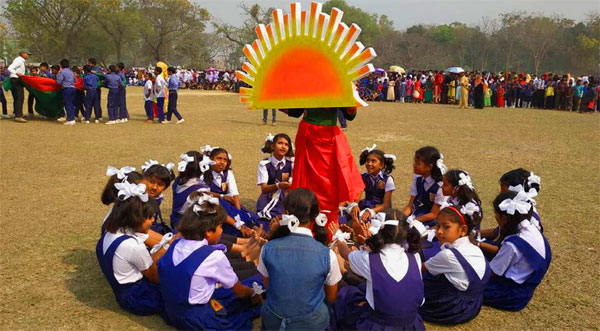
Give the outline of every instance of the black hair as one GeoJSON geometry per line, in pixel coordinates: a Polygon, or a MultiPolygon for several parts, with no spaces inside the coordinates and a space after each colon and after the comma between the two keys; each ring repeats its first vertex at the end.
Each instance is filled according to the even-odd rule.
{"type": "Polygon", "coordinates": [[[291,139],[287,134],[283,133],[280,133],[275,135],[272,141],[268,140],[266,140],[264,145],[262,149],[260,150],[264,153],[269,153],[269,154],[273,153],[274,147],[274,146],[278,140],[282,138],[286,140],[288,143],[289,147],[288,151],[285,156],[288,157],[293,157],[294,153],[292,144],[291,139]]]}
{"type": "MultiPolygon", "coordinates": [[[[207,206],[207,211],[197,211],[195,212],[193,207],[188,208],[184,214],[176,230],[181,233],[184,238],[188,240],[197,240],[199,241],[205,239],[206,233],[210,231],[216,231],[217,227],[223,224],[227,218],[227,212],[220,206],[218,205],[213,208],[207,206]]],[[[189,196],[193,198],[200,193],[194,192],[189,196]]]]}
{"type": "Polygon", "coordinates": [[[481,205],[481,201],[476,191],[468,186],[466,185],[459,185],[460,177],[461,174],[465,174],[466,176],[470,176],[468,172],[460,169],[451,169],[444,175],[450,184],[455,188],[459,202],[462,206],[469,202],[475,201],[479,205],[481,205]]]}
{"type": "Polygon", "coordinates": [[[57,65],[52,65],[50,69],[57,70],[58,70],[61,68],[57,65]]]}
{"type": "Polygon", "coordinates": [[[74,66],[70,69],[76,74],[80,74],[80,71],[78,67],[76,66],[74,66]]]}
{"type": "Polygon", "coordinates": [[[165,189],[169,187],[171,183],[175,178],[175,175],[172,170],[170,170],[163,165],[158,164],[154,164],[145,170],[143,174],[144,178],[151,179],[149,178],[155,177],[159,180],[165,183],[165,189]]]}
{"type": "Polygon", "coordinates": [[[493,203],[494,211],[499,214],[503,217],[508,217],[508,222],[505,226],[500,229],[499,237],[494,240],[500,242],[509,235],[516,234],[519,230],[518,225],[524,220],[531,219],[533,211],[533,207],[524,215],[519,213],[516,209],[513,216],[504,211],[500,210],[499,206],[504,200],[508,199],[512,199],[517,196],[518,192],[508,191],[507,192],[501,193],[494,199],[493,203]]]}
{"type": "Polygon", "coordinates": [[[129,228],[129,229],[136,230],[146,220],[154,217],[156,210],[156,203],[153,198],[149,197],[147,202],[143,202],[139,197],[134,196],[124,200],[117,199],[111,213],[105,223],[105,228],[107,232],[114,233],[120,229],[123,231],[129,228]]]}
{"type": "Polygon", "coordinates": [[[447,207],[441,210],[438,216],[442,214],[448,215],[452,218],[452,222],[461,225],[463,225],[462,219],[459,217],[463,217],[468,230],[467,229],[467,233],[472,243],[476,242],[473,236],[472,231],[476,226],[480,224],[482,219],[481,209],[478,205],[480,212],[476,212],[472,215],[464,214],[460,211],[461,207],[459,206],[451,206],[452,208],[447,207]],[[461,214],[459,215],[457,214],[457,210],[461,214]],[[453,207],[456,210],[452,210],[453,207]]]}
{"type": "Polygon", "coordinates": [[[531,172],[527,170],[522,168],[518,168],[510,171],[502,175],[499,182],[507,186],[515,186],[522,185],[525,191],[528,192],[532,188],[536,190],[539,194],[541,187],[538,183],[529,183],[528,178],[531,174],[531,172]]]}
{"type": "Polygon", "coordinates": [[[68,59],[61,59],[59,63],[62,68],[69,68],[69,63],[68,59]]]}
{"type": "Polygon", "coordinates": [[[152,73],[149,71],[147,72],[143,75],[147,75],[151,80],[154,76],[153,73],[152,73]]]}
{"type": "Polygon", "coordinates": [[[91,67],[88,65],[84,65],[83,68],[84,72],[87,73],[91,72],[91,67]]]}
{"type": "Polygon", "coordinates": [[[392,173],[392,172],[395,168],[394,164],[394,160],[391,158],[385,158],[385,155],[383,151],[376,149],[371,150],[371,151],[365,148],[360,155],[359,160],[361,166],[365,164],[369,155],[376,155],[380,161],[383,165],[383,169],[388,175],[392,173]]]}
{"type": "MultiPolygon", "coordinates": [[[[318,201],[315,194],[310,190],[303,188],[298,188],[291,191],[285,198],[283,202],[284,208],[289,215],[293,215],[297,217],[301,225],[309,223],[317,217],[319,213],[319,208],[318,201]]],[[[286,226],[279,226],[271,236],[271,240],[284,237],[290,234],[289,228],[286,226]]]]}
{"type": "Polygon", "coordinates": [[[109,71],[113,73],[116,73],[117,69],[115,65],[114,64],[110,64],[112,65],[109,65],[109,71]]]}
{"type": "Polygon", "coordinates": [[[202,154],[196,151],[190,151],[185,154],[194,158],[194,162],[188,162],[186,166],[185,170],[179,173],[179,185],[185,184],[189,180],[193,178],[199,178],[202,174],[199,163],[202,158],[202,154]]]}
{"type": "Polygon", "coordinates": [[[417,253],[420,248],[421,238],[419,232],[415,230],[410,230],[408,223],[406,221],[407,217],[402,212],[397,209],[390,209],[385,209],[386,220],[398,220],[399,222],[398,226],[390,225],[386,225],[381,228],[378,233],[370,237],[366,241],[366,245],[375,253],[380,252],[383,247],[387,244],[397,244],[402,245],[405,241],[408,245],[407,253],[417,253]]]}
{"type": "Polygon", "coordinates": [[[119,62],[117,65],[117,66],[120,70],[124,69],[125,66],[123,62],[119,62]]]}
{"type": "Polygon", "coordinates": [[[442,180],[442,176],[441,169],[437,166],[437,162],[441,157],[441,155],[437,148],[430,146],[426,146],[419,149],[415,152],[415,158],[416,158],[422,161],[427,165],[432,166],[431,177],[437,182],[442,180]]]}
{"type": "Polygon", "coordinates": [[[95,65],[97,62],[95,58],[90,58],[89,57],[88,62],[91,63],[95,65]]]}
{"type": "MultiPolygon", "coordinates": [[[[113,185],[120,182],[123,180],[118,179],[117,174],[111,176],[107,182],[101,195],[101,200],[104,205],[109,205],[117,200],[118,189],[113,185]]],[[[143,178],[143,175],[136,171],[132,171],[126,175],[125,180],[130,183],[138,184],[143,178]]]]}
{"type": "MultiPolygon", "coordinates": [[[[229,159],[229,153],[223,148],[214,148],[213,150],[209,152],[205,152],[205,154],[209,156],[211,160],[217,155],[221,153],[225,153],[226,154],[228,158],[228,162],[226,167],[223,172],[230,170],[231,168],[231,159],[229,159]]],[[[203,173],[204,182],[208,185],[210,185],[214,179],[212,173],[212,169],[213,168],[209,167],[208,170],[203,173]]]]}
{"type": "Polygon", "coordinates": [[[154,67],[156,68],[154,70],[158,72],[158,74],[161,74],[162,72],[162,68],[158,67],[154,67]]]}
{"type": "Polygon", "coordinates": [[[47,67],[48,69],[49,65],[47,62],[42,62],[41,64],[40,62],[40,67],[47,67]]]}
{"type": "Polygon", "coordinates": [[[171,73],[175,73],[176,71],[177,70],[173,67],[168,67],[167,70],[167,72],[171,73]]]}

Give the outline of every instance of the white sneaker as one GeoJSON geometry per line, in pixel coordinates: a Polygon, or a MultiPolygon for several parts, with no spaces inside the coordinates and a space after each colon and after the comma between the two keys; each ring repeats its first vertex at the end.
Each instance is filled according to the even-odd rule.
{"type": "Polygon", "coordinates": [[[88,120],[84,120],[86,121],[82,121],[83,123],[88,124],[91,122],[88,120]]]}
{"type": "Polygon", "coordinates": [[[94,123],[97,123],[95,124],[100,123],[100,120],[96,119],[95,119],[94,123]]]}
{"type": "Polygon", "coordinates": [[[62,124],[64,125],[74,125],[77,123],[73,120],[71,121],[67,121],[62,124]]]}
{"type": "Polygon", "coordinates": [[[80,120],[82,123],[86,121],[84,117],[83,116],[80,120]]]}
{"type": "Polygon", "coordinates": [[[67,121],[66,117],[61,117],[56,120],[59,122],[66,122],[67,121]]]}
{"type": "Polygon", "coordinates": [[[185,121],[183,118],[179,120],[175,123],[177,124],[180,124],[185,122],[185,121]]]}
{"type": "Polygon", "coordinates": [[[110,120],[104,124],[108,125],[112,125],[117,123],[114,121],[115,120],[111,121],[110,120]]]}
{"type": "Polygon", "coordinates": [[[165,120],[164,120],[160,123],[163,124],[169,124],[169,121],[165,120]]]}
{"type": "Polygon", "coordinates": [[[117,124],[121,123],[121,119],[116,119],[118,120],[115,120],[116,125],[117,124]]]}
{"type": "Polygon", "coordinates": [[[2,118],[4,119],[8,119],[11,117],[8,115],[4,115],[3,113],[2,118]]]}
{"type": "Polygon", "coordinates": [[[127,123],[128,121],[128,119],[126,118],[122,120],[123,123],[127,123]]]}

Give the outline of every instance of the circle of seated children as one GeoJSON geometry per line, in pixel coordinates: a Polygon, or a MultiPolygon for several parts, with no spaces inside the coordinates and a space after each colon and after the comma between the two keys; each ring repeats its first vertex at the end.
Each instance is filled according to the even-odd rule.
{"type": "Polygon", "coordinates": [[[111,206],[103,221],[96,252],[100,266],[122,308],[136,315],[161,314],[166,323],[179,329],[252,329],[252,319],[261,316],[263,329],[335,329],[424,328],[423,321],[441,324],[460,324],[475,318],[483,305],[516,312],[527,306],[552,261],[550,247],[543,234],[534,199],[540,191],[540,177],[524,169],[514,169],[500,178],[500,192],[493,202],[497,228],[480,230],[482,215],[481,202],[469,173],[461,169],[446,170],[442,155],[435,147],[427,146],[416,150],[413,161],[414,174],[408,204],[402,211],[391,207],[391,195],[395,189],[391,175],[396,157],[373,147],[361,151],[360,163],[367,169],[362,175],[366,187],[364,197],[339,205],[347,223],[329,223],[313,192],[301,188],[289,191],[293,169],[293,146],[287,134],[269,135],[261,151],[271,155],[258,163],[257,183],[260,188],[256,214],[240,204],[238,188],[231,167],[232,156],[223,148],[207,146],[181,155],[175,177],[173,163],[163,165],[153,159],[145,163],[140,174],[134,167],[107,168],[109,178],[101,197],[103,204],[111,206]],[[173,183],[173,204],[169,227],[162,218],[160,208],[164,192],[173,183]]]}

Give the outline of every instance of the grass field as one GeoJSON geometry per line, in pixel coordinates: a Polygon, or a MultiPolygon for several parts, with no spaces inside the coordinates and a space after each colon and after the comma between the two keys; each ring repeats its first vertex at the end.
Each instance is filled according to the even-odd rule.
{"type": "MultiPolygon", "coordinates": [[[[79,124],[69,128],[52,121],[38,119],[22,124],[6,120],[0,121],[0,158],[2,193],[0,200],[0,223],[2,231],[0,246],[0,329],[168,329],[159,316],[137,317],[120,310],[97,264],[95,253],[102,218],[108,209],[100,203],[100,194],[107,179],[104,174],[107,165],[140,167],[143,162],[151,158],[163,163],[178,162],[181,153],[209,144],[227,148],[233,157],[233,164],[243,203],[253,208],[259,191],[255,184],[257,164],[264,156],[258,152],[268,133],[284,132],[294,136],[299,121],[280,113],[276,127],[259,125],[263,112],[247,110],[234,94],[199,91],[181,91],[178,108],[187,121],[181,125],[145,124],[141,88],[128,88],[128,105],[131,115],[130,123],[110,126],[99,124],[79,124]]],[[[440,149],[449,168],[461,168],[469,171],[482,199],[485,215],[483,227],[495,226],[491,202],[499,190],[498,180],[503,173],[514,168],[525,167],[542,177],[542,189],[537,200],[545,231],[553,251],[553,260],[549,271],[527,308],[521,312],[509,313],[484,307],[475,321],[454,328],[464,330],[499,329],[599,329],[597,318],[600,306],[598,273],[600,226],[600,116],[554,111],[511,109],[460,110],[453,106],[374,103],[369,107],[361,110],[346,133],[355,156],[364,147],[375,143],[386,152],[397,154],[396,169],[393,173],[397,189],[393,196],[394,206],[404,206],[412,175],[413,152],[421,146],[434,145],[440,149]]],[[[171,193],[169,188],[163,208],[162,215],[170,215],[171,193]]],[[[443,329],[435,325],[426,325],[431,329],[443,329]]],[[[8,95],[10,112],[13,102],[8,95]]]]}

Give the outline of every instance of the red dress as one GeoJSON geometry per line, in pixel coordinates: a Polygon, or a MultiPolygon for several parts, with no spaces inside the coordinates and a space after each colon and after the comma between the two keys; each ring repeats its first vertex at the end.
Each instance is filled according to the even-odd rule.
{"type": "Polygon", "coordinates": [[[504,107],[504,92],[505,92],[503,87],[502,86],[497,89],[497,107],[504,107]]]}
{"type": "MultiPolygon", "coordinates": [[[[346,137],[337,125],[337,108],[331,109],[310,109],[306,111],[306,116],[300,123],[295,140],[295,157],[291,188],[306,188],[314,192],[319,202],[320,210],[331,211],[327,214],[329,222],[337,222],[339,203],[347,201],[352,201],[359,197],[365,187],[361,176],[352,154],[346,137]]],[[[354,114],[347,116],[349,120],[354,119],[354,114]]],[[[289,116],[296,116],[289,111],[289,116]]]]}

